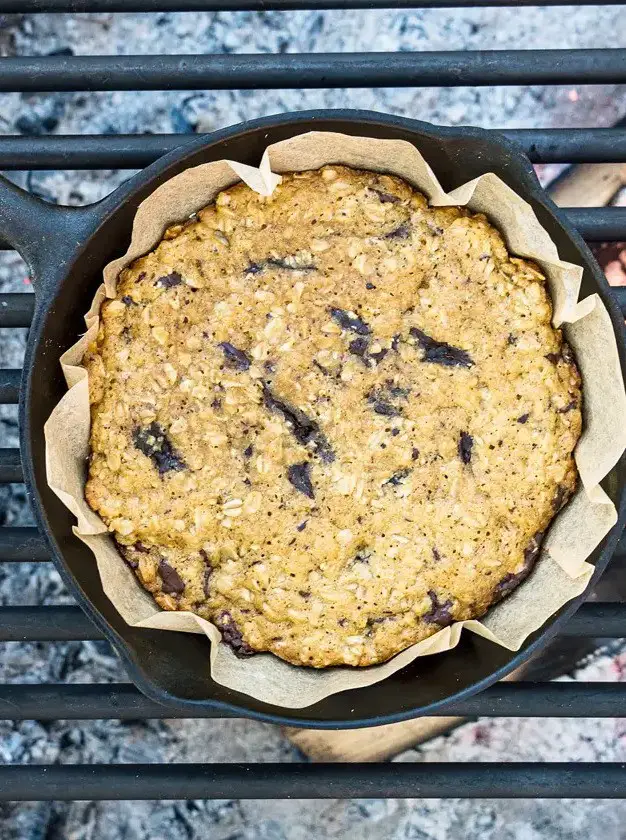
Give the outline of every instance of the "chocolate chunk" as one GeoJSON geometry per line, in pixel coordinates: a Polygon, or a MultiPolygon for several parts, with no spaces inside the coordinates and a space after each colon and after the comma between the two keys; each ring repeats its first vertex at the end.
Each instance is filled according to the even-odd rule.
{"type": "Polygon", "coordinates": [[[142,543],[140,541],[136,541],[132,546],[134,550],[140,553],[149,553],[150,549],[142,543]]]}
{"type": "Polygon", "coordinates": [[[404,223],[382,236],[383,239],[401,239],[403,240],[409,238],[411,230],[408,223],[404,223]]]}
{"type": "Polygon", "coordinates": [[[393,380],[389,379],[385,381],[385,386],[391,396],[395,398],[407,399],[410,393],[410,388],[404,388],[400,386],[394,384],[393,380]]]}
{"type": "Polygon", "coordinates": [[[517,423],[524,424],[528,421],[529,417],[529,413],[526,413],[517,418],[517,423]]]}
{"type": "Polygon", "coordinates": [[[468,353],[464,350],[453,346],[445,342],[439,342],[429,336],[418,328],[412,327],[409,334],[418,341],[419,347],[425,351],[421,361],[436,363],[447,366],[471,367],[474,363],[468,353]]]}
{"type": "Polygon", "coordinates": [[[158,570],[159,575],[162,581],[162,592],[169,594],[182,594],[185,589],[185,584],[176,569],[169,564],[165,559],[161,559],[159,563],[158,570]]]}
{"type": "Polygon", "coordinates": [[[244,274],[249,275],[253,275],[261,273],[263,270],[263,265],[255,262],[250,262],[248,266],[244,270],[244,274]]]}
{"type": "Polygon", "coordinates": [[[161,476],[170,471],[179,471],[185,469],[187,465],[173,447],[168,439],[164,430],[157,422],[152,422],[149,426],[142,428],[136,428],[133,433],[133,442],[136,448],[153,461],[161,476]]]}
{"type": "Polygon", "coordinates": [[[317,266],[314,264],[292,264],[288,262],[283,258],[270,258],[266,260],[266,265],[284,270],[299,271],[313,271],[317,270],[317,266]]]}
{"type": "Polygon", "coordinates": [[[306,528],[308,520],[304,520],[303,522],[296,526],[296,530],[300,532],[302,532],[306,528]]]}
{"type": "Polygon", "coordinates": [[[442,558],[437,548],[433,546],[432,551],[433,558],[436,563],[440,562],[442,558]]]}
{"type": "Polygon", "coordinates": [[[122,558],[125,562],[132,570],[136,570],[139,565],[138,561],[133,558],[130,552],[126,546],[121,549],[121,554],[122,558]]]}
{"type": "Polygon", "coordinates": [[[565,505],[571,496],[571,492],[569,488],[564,485],[558,484],[555,494],[552,501],[552,508],[555,513],[559,512],[565,505]]]}
{"type": "Polygon", "coordinates": [[[305,600],[309,600],[311,596],[311,592],[306,590],[300,590],[298,594],[305,600]]]}
{"type": "Polygon", "coordinates": [[[552,364],[557,365],[561,358],[561,354],[552,352],[551,353],[545,354],[545,358],[552,363],[552,364]]]}
{"type": "Polygon", "coordinates": [[[250,444],[245,450],[244,448],[243,454],[245,458],[251,458],[253,454],[254,450],[254,446],[250,444]]]}
{"type": "Polygon", "coordinates": [[[397,351],[399,347],[401,339],[401,336],[398,334],[393,337],[391,344],[391,348],[393,351],[397,351]]]}
{"type": "Polygon", "coordinates": [[[396,417],[401,415],[401,411],[390,403],[380,400],[370,400],[374,412],[380,415],[390,417],[396,417]]]}
{"type": "Polygon", "coordinates": [[[268,360],[269,361],[265,361],[263,366],[264,368],[268,373],[272,374],[276,372],[276,367],[275,363],[268,360]]]}
{"type": "Polygon", "coordinates": [[[350,352],[362,358],[366,357],[369,344],[369,338],[362,336],[350,341],[349,348],[350,352]]]}
{"type": "Polygon", "coordinates": [[[155,285],[165,289],[168,289],[179,285],[183,282],[181,275],[177,272],[172,272],[171,274],[163,276],[159,278],[155,281],[155,285]]]}
{"type": "Polygon", "coordinates": [[[539,555],[544,532],[537,532],[534,536],[524,552],[523,568],[515,574],[511,573],[507,574],[498,584],[495,589],[492,604],[497,603],[512,592],[518,585],[526,579],[532,570],[539,555]]]}
{"type": "Polygon", "coordinates": [[[328,440],[319,427],[318,423],[310,418],[301,410],[289,405],[276,397],[265,384],[263,390],[264,403],[270,411],[282,414],[296,440],[304,446],[311,444],[314,452],[326,463],[331,463],[336,459],[328,440]]]}
{"type": "Polygon", "coordinates": [[[392,438],[393,437],[395,437],[399,435],[400,433],[400,429],[396,428],[392,428],[391,431],[392,438]]]}
{"type": "Polygon", "coordinates": [[[244,640],[241,632],[237,626],[231,615],[228,611],[222,611],[215,620],[215,624],[220,631],[222,638],[222,642],[230,646],[237,655],[244,656],[249,656],[254,654],[255,652],[244,640]]]}
{"type": "Polygon", "coordinates": [[[384,204],[389,203],[395,204],[401,202],[401,199],[397,196],[372,187],[369,188],[378,195],[380,202],[384,204]]]}
{"type": "Polygon", "coordinates": [[[450,612],[453,603],[450,599],[444,602],[439,602],[437,594],[434,590],[429,590],[428,593],[432,603],[432,609],[421,618],[428,623],[433,623],[443,627],[447,626],[453,623],[454,619],[450,612]]]}
{"type": "Polygon", "coordinates": [[[462,431],[460,435],[458,446],[458,453],[461,460],[464,464],[469,464],[471,460],[473,443],[474,441],[472,436],[466,432],[462,431]]]}
{"type": "Polygon", "coordinates": [[[412,453],[411,456],[413,461],[417,460],[419,457],[419,449],[415,447],[412,449],[412,453]]]}
{"type": "Polygon", "coordinates": [[[353,331],[360,335],[371,335],[371,327],[361,319],[357,315],[332,306],[329,310],[332,318],[344,329],[353,331]]]}
{"type": "Polygon", "coordinates": [[[287,476],[290,483],[299,491],[311,499],[314,499],[314,491],[310,476],[310,465],[308,461],[288,466],[287,476]]]}
{"type": "Polygon", "coordinates": [[[376,287],[373,283],[369,282],[368,281],[365,285],[365,288],[368,290],[372,290],[376,289],[376,287]]]}
{"type": "Polygon", "coordinates": [[[133,299],[130,295],[124,295],[121,299],[121,300],[124,304],[128,306],[132,305],[136,305],[134,300],[133,299]]]}
{"type": "Polygon", "coordinates": [[[384,484],[389,485],[397,486],[403,482],[406,477],[410,474],[411,470],[410,468],[403,468],[392,475],[384,484]]]}
{"type": "Polygon", "coordinates": [[[508,345],[509,345],[513,346],[517,344],[518,338],[512,333],[511,332],[508,336],[507,341],[508,345]]]}
{"type": "Polygon", "coordinates": [[[211,405],[212,408],[217,411],[221,410],[222,406],[222,402],[220,398],[216,398],[212,400],[211,405]]]}
{"type": "Polygon", "coordinates": [[[575,398],[568,403],[568,404],[563,407],[557,409],[557,413],[562,414],[568,413],[568,412],[573,410],[578,407],[578,402],[575,398]]]}
{"type": "Polygon", "coordinates": [[[341,618],[337,620],[337,624],[342,627],[346,626],[348,622],[349,621],[345,618],[341,618]]]}
{"type": "Polygon", "coordinates": [[[221,342],[218,345],[223,352],[229,366],[240,371],[245,371],[249,369],[251,365],[251,360],[245,352],[237,348],[229,342],[221,342]]]}
{"type": "Polygon", "coordinates": [[[367,355],[367,359],[372,360],[377,364],[387,355],[389,349],[383,348],[381,350],[367,355]]]}
{"type": "Polygon", "coordinates": [[[210,597],[210,580],[214,569],[210,566],[205,568],[203,574],[203,591],[206,599],[210,597]]]}

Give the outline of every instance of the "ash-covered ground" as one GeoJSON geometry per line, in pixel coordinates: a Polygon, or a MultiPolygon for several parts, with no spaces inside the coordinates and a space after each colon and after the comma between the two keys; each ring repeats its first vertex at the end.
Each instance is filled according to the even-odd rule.
{"type": "MultiPolygon", "coordinates": [[[[179,53],[376,51],[626,46],[623,7],[401,11],[173,14],[5,15],[0,26],[0,51],[2,55],[179,53]]],[[[293,840],[370,837],[374,840],[562,840],[581,837],[625,840],[626,807],[620,802],[380,800],[309,802],[223,801],[217,802],[19,803],[0,806],[0,836],[5,840],[293,840]]],[[[608,126],[626,114],[626,86],[547,88],[533,86],[501,88],[182,92],[27,94],[0,94],[0,133],[25,135],[166,132],[193,134],[267,114],[315,108],[368,108],[446,124],[474,124],[489,127],[608,126]]],[[[215,761],[297,761],[302,758],[276,728],[247,721],[196,721],[0,723],[0,763],[210,762],[215,761]]],[[[623,720],[487,720],[469,724],[397,759],[404,761],[626,760],[626,733],[623,720]]],[[[0,651],[0,682],[101,682],[126,680],[122,667],[105,644],[16,644],[5,644],[0,651]]],[[[92,203],[129,176],[128,171],[11,173],[15,180],[48,200],[71,204],[92,203]]],[[[0,603],[14,605],[71,603],[55,571],[47,565],[0,564],[0,603]]],[[[626,659],[621,647],[604,651],[572,677],[612,681],[624,680],[626,659]]],[[[22,487],[0,487],[0,525],[32,524],[22,487]]],[[[0,291],[30,291],[24,265],[16,254],[0,252],[0,291]]],[[[19,367],[24,347],[25,331],[0,331],[0,367],[19,367]]],[[[0,407],[0,446],[17,446],[16,412],[13,407],[0,407]]]]}

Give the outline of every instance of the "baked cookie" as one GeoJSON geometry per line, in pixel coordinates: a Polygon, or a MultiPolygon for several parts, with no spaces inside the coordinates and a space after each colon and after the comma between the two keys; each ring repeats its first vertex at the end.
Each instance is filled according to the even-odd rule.
{"type": "Polygon", "coordinates": [[[103,304],[99,334],[87,356],[92,413],[91,458],[85,496],[111,530],[128,564],[164,610],[191,610],[219,626],[224,640],[239,652],[269,651],[294,664],[316,666],[378,664],[454,621],[479,617],[530,573],[546,526],[574,490],[577,476],[572,454],[581,430],[581,382],[569,348],[551,322],[551,303],[542,273],[532,263],[509,255],[499,233],[484,217],[456,207],[430,208],[425,198],[398,178],[328,165],[319,171],[286,175],[270,197],[262,197],[243,184],[231,187],[186,223],[169,228],[159,246],[120,273],[116,298],[103,304]]]}

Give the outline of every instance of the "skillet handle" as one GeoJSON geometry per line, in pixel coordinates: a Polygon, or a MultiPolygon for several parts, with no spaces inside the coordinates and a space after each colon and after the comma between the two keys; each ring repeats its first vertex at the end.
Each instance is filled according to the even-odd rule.
{"type": "Polygon", "coordinates": [[[18,251],[28,266],[32,283],[38,300],[45,296],[47,288],[51,288],[71,255],[75,253],[86,238],[96,227],[98,214],[95,205],[80,207],[59,206],[45,202],[20,188],[0,175],[0,238],[10,247],[18,251]]]}

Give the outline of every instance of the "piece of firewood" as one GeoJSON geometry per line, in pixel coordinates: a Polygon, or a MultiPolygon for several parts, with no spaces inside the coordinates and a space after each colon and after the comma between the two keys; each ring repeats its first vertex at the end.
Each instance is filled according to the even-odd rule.
{"type": "Polygon", "coordinates": [[[548,187],[548,192],[557,205],[563,207],[593,207],[606,206],[621,187],[626,184],[626,165],[617,163],[606,163],[604,164],[582,164],[573,166],[548,187]]]}

